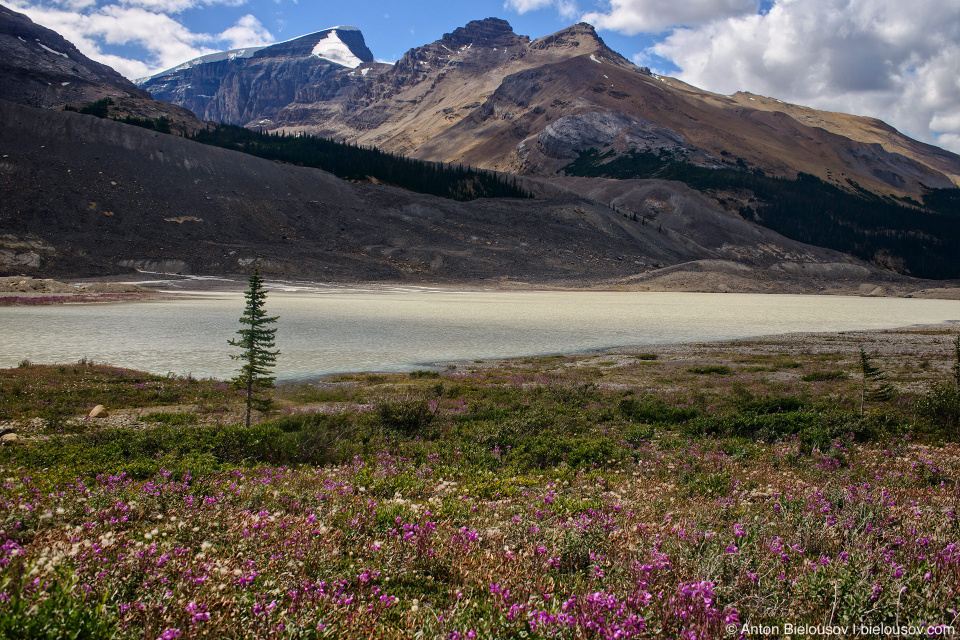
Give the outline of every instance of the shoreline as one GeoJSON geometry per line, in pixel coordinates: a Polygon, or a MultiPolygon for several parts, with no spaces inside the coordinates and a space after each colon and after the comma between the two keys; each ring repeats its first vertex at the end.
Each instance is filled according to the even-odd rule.
{"type": "MultiPolygon", "coordinates": [[[[952,380],[955,342],[960,332],[960,320],[947,323],[902,326],[897,328],[823,332],[798,332],[715,341],[628,346],[583,352],[475,360],[455,360],[431,363],[410,371],[373,371],[343,372],[278,381],[275,396],[282,398],[319,394],[317,399],[295,407],[296,412],[340,413],[357,407],[337,395],[353,389],[398,388],[427,383],[456,384],[472,381],[513,390],[520,380],[544,375],[542,384],[586,385],[610,391],[632,391],[659,396],[713,396],[737,389],[775,388],[780,395],[823,395],[833,385],[858,387],[861,348],[874,364],[886,372],[901,394],[920,394],[929,389],[931,380],[952,380]],[[818,373],[831,374],[823,378],[809,377],[818,373]],[[430,374],[412,374],[427,369],[430,374]]],[[[145,428],[144,415],[157,411],[189,412],[199,409],[188,401],[155,408],[109,410],[110,416],[90,424],[145,428]]],[[[33,437],[42,424],[36,420],[0,420],[0,429],[13,430],[23,437],[33,437]]],[[[127,376],[137,371],[111,363],[91,360],[88,365],[125,370],[127,376]]],[[[196,378],[200,384],[229,385],[229,377],[196,378]]],[[[236,406],[212,417],[217,420],[241,418],[236,406]]],[[[71,368],[75,364],[31,362],[25,366],[71,368]]],[[[191,381],[190,375],[164,378],[178,384],[191,381]]],[[[284,402],[278,415],[295,408],[284,402]]],[[[79,414],[72,419],[91,422],[79,414]]],[[[521,384],[526,389],[533,381],[521,384]]]]}
{"type": "MultiPolygon", "coordinates": [[[[960,300],[960,284],[950,281],[921,281],[909,286],[901,283],[830,282],[828,286],[801,285],[777,287],[768,281],[761,287],[747,283],[721,282],[708,273],[672,272],[661,277],[636,281],[558,282],[541,283],[505,280],[473,281],[459,283],[408,281],[346,281],[324,282],[302,279],[264,276],[268,290],[289,292],[412,291],[462,292],[481,291],[510,292],[514,291],[694,293],[870,297],[960,300]]],[[[242,274],[202,276],[147,272],[133,274],[92,278],[69,278],[62,281],[18,276],[0,277],[0,306],[22,306],[80,303],[131,302],[169,298],[176,298],[178,294],[229,292],[243,292],[247,285],[247,276],[242,274]]]]}
{"type": "MultiPolygon", "coordinates": [[[[481,359],[458,359],[422,362],[409,371],[364,370],[360,371],[344,371],[278,380],[277,387],[292,387],[300,385],[325,385],[343,378],[375,376],[407,376],[416,371],[429,371],[437,374],[509,369],[528,363],[549,360],[564,361],[567,368],[587,368],[612,359],[617,363],[655,355],[652,361],[662,363],[666,361],[693,364],[721,361],[727,364],[748,357],[777,355],[784,356],[815,355],[845,353],[853,362],[861,347],[874,358],[893,359],[907,356],[928,357],[936,355],[947,356],[953,347],[953,341],[960,333],[960,319],[944,323],[908,325],[884,329],[860,329],[830,332],[795,332],[705,341],[627,345],[597,349],[481,359]]],[[[204,379],[228,382],[228,378],[209,377],[204,379]]]]}
{"type": "Polygon", "coordinates": [[[0,277],[0,306],[39,306],[63,304],[95,304],[138,301],[162,298],[164,293],[127,282],[92,282],[86,281],[74,284],[48,279],[38,279],[27,277],[0,277]]]}
{"type": "MultiPolygon", "coordinates": [[[[861,346],[869,353],[882,357],[895,357],[932,352],[934,339],[930,336],[943,336],[942,347],[948,353],[953,338],[960,334],[960,320],[933,324],[916,324],[884,329],[863,329],[829,332],[794,332],[706,341],[629,345],[576,352],[495,358],[482,361],[470,360],[436,361],[423,365],[440,369],[455,365],[458,371],[461,367],[489,369],[514,365],[523,360],[554,358],[581,361],[579,366],[589,366],[588,360],[619,357],[629,358],[645,355],[656,355],[658,360],[665,356],[678,360],[704,360],[750,354],[771,354],[790,355],[799,353],[809,355],[847,351],[856,356],[861,346]]],[[[348,373],[323,376],[327,379],[340,375],[352,375],[348,373]]]]}

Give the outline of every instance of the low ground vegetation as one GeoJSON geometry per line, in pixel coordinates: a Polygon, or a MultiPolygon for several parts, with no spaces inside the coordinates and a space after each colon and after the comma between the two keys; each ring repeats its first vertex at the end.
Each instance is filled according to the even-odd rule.
{"type": "Polygon", "coordinates": [[[345,376],[274,389],[277,410],[249,429],[242,427],[243,396],[223,382],[156,376],[97,365],[26,366],[0,371],[2,421],[11,425],[42,424],[26,438],[0,450],[0,637],[174,638],[405,638],[414,636],[448,638],[739,638],[744,625],[875,625],[933,627],[957,624],[960,607],[959,446],[960,404],[949,350],[926,356],[926,365],[870,355],[896,392],[882,399],[866,399],[862,416],[859,352],[757,353],[720,357],[706,348],[696,360],[625,353],[464,364],[444,371],[345,376]],[[91,406],[110,401],[110,420],[83,419],[91,406]]]}

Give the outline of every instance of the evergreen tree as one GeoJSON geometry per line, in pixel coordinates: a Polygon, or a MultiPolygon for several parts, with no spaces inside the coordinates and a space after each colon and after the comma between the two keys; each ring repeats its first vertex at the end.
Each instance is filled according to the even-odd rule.
{"type": "Polygon", "coordinates": [[[865,401],[869,399],[873,400],[884,401],[889,399],[893,392],[892,386],[886,381],[885,376],[882,370],[871,362],[863,348],[861,346],[859,356],[859,360],[862,379],[860,406],[860,414],[863,415],[865,401]]]}
{"type": "Polygon", "coordinates": [[[954,380],[957,391],[960,391],[960,335],[958,335],[955,340],[954,345],[955,359],[955,363],[952,368],[954,375],[954,380]]]}
{"type": "Polygon", "coordinates": [[[269,369],[274,366],[279,351],[270,351],[275,344],[275,337],[276,328],[266,328],[275,322],[279,317],[268,317],[264,308],[266,293],[263,288],[263,281],[257,269],[250,277],[248,290],[244,293],[246,300],[246,306],[243,314],[239,320],[242,325],[248,325],[238,330],[239,339],[228,340],[229,345],[242,348],[242,353],[229,357],[244,362],[233,381],[235,385],[246,390],[246,428],[250,427],[252,407],[264,413],[270,409],[273,400],[261,395],[262,390],[274,387],[275,377],[269,375],[269,369]]]}

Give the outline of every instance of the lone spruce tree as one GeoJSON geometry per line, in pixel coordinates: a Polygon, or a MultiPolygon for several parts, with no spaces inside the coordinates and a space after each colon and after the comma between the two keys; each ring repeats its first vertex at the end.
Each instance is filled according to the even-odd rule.
{"type": "Polygon", "coordinates": [[[885,375],[879,367],[873,364],[863,348],[861,346],[859,354],[859,363],[862,376],[860,404],[860,415],[864,415],[864,409],[865,401],[869,399],[872,400],[884,401],[889,400],[893,393],[893,387],[886,380],[885,375]]]}
{"type": "Polygon", "coordinates": [[[279,317],[268,317],[264,308],[266,295],[259,272],[255,270],[249,281],[249,289],[245,292],[246,304],[244,312],[239,320],[242,325],[247,325],[237,331],[239,339],[228,340],[229,345],[242,348],[243,352],[230,358],[244,362],[237,376],[233,378],[234,384],[246,390],[246,428],[250,427],[252,407],[264,413],[270,409],[273,400],[262,396],[261,392],[274,386],[275,377],[268,375],[269,369],[275,365],[275,361],[280,352],[270,350],[275,344],[275,336],[276,328],[266,328],[275,322],[279,317]]]}
{"type": "Polygon", "coordinates": [[[954,344],[955,363],[952,368],[956,390],[960,393],[960,335],[957,335],[954,344]]]}

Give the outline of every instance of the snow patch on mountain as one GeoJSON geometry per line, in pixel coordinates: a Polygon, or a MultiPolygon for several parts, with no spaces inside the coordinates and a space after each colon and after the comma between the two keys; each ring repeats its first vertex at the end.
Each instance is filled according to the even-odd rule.
{"type": "MultiPolygon", "coordinates": [[[[141,85],[152,79],[174,74],[182,70],[189,69],[198,65],[229,60],[251,58],[258,52],[269,47],[280,45],[297,40],[306,36],[299,36],[285,41],[258,46],[254,46],[207,54],[190,60],[150,76],[135,79],[134,84],[141,85]]],[[[329,32],[313,49],[313,55],[350,68],[355,68],[363,62],[354,55],[347,45],[336,35],[336,31],[359,31],[359,27],[347,25],[339,25],[323,31],[329,32]]]]}
{"type": "Polygon", "coordinates": [[[134,79],[134,83],[140,85],[151,79],[173,74],[184,69],[188,69],[201,64],[230,60],[248,58],[252,57],[255,53],[272,45],[265,45],[261,46],[249,47],[208,54],[198,57],[166,70],[157,73],[152,76],[134,79]]]}
{"type": "Polygon", "coordinates": [[[336,29],[329,32],[326,37],[317,42],[312,51],[312,55],[349,68],[355,68],[363,63],[338,36],[337,29],[348,30],[358,30],[354,27],[337,27],[336,29]]]}
{"type": "Polygon", "coordinates": [[[37,41],[40,47],[53,54],[64,57],[64,58],[69,59],[69,56],[66,54],[55,50],[37,41]]]}

